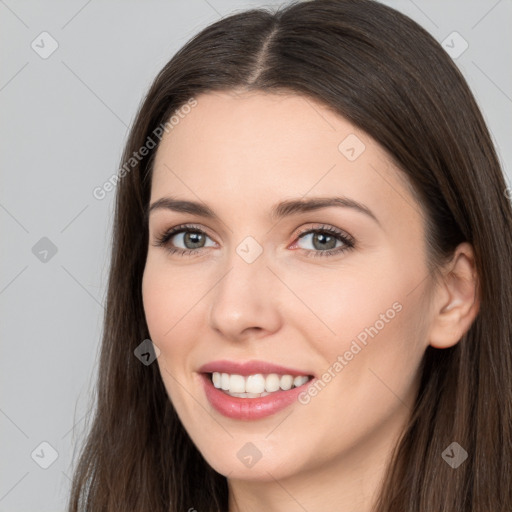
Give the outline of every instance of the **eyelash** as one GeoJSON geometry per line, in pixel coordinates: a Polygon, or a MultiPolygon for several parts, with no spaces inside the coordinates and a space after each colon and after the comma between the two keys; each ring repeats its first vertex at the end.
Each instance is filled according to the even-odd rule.
{"type": "MultiPolygon", "coordinates": [[[[307,257],[321,257],[338,255],[355,247],[355,242],[351,237],[339,230],[327,225],[323,225],[316,227],[303,230],[297,234],[297,240],[303,237],[307,234],[314,233],[326,233],[333,236],[343,243],[343,246],[323,251],[319,251],[304,249],[307,257]]],[[[154,245],[159,247],[163,247],[171,254],[175,254],[181,256],[192,256],[201,251],[205,247],[193,249],[186,249],[171,247],[168,243],[174,235],[189,232],[203,234],[208,237],[208,234],[197,226],[187,224],[172,227],[159,236],[158,236],[154,245]]]]}

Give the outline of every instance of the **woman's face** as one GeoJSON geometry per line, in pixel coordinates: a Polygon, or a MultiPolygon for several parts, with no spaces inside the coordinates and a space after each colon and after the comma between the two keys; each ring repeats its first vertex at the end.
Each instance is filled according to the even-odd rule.
{"type": "Polygon", "coordinates": [[[400,173],[381,147],[369,136],[312,99],[298,96],[257,93],[234,94],[224,92],[203,94],[163,138],[157,152],[151,187],[148,254],[143,281],[144,308],[151,338],[160,351],[157,363],[169,396],[187,432],[212,468],[232,479],[272,480],[314,473],[353,471],[371,461],[374,469],[386,458],[411,410],[418,383],[418,367],[428,342],[429,300],[423,215],[400,173]],[[177,226],[163,247],[156,244],[159,238],[177,226]]]}

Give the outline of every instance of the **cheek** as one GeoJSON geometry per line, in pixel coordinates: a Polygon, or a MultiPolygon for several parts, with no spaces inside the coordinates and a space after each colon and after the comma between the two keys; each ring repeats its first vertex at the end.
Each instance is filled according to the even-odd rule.
{"type": "Polygon", "coordinates": [[[180,323],[187,320],[187,313],[201,296],[201,290],[193,284],[200,284],[200,279],[196,279],[192,282],[186,277],[186,273],[178,270],[172,272],[155,257],[149,257],[146,265],[142,281],[142,296],[145,316],[152,339],[156,344],[159,339],[162,343],[173,337],[173,332],[180,323]]]}
{"type": "Polygon", "coordinates": [[[183,374],[187,365],[187,359],[190,351],[185,338],[187,313],[193,300],[190,296],[195,294],[175,280],[179,273],[172,274],[165,270],[161,265],[157,264],[149,258],[145,268],[142,283],[142,294],[145,317],[151,340],[160,349],[160,354],[156,361],[165,387],[169,397],[176,408],[182,410],[185,405],[179,389],[179,382],[183,382],[183,374]]]}
{"type": "Polygon", "coordinates": [[[145,269],[142,282],[142,294],[145,317],[149,332],[150,338],[161,352],[157,360],[163,381],[170,394],[174,379],[170,376],[176,374],[175,368],[171,367],[171,362],[181,361],[179,365],[183,365],[183,358],[187,356],[184,348],[179,342],[179,331],[182,326],[180,319],[186,318],[185,306],[187,293],[186,289],[178,288],[161,266],[155,265],[149,259],[145,269]]]}
{"type": "Polygon", "coordinates": [[[312,407],[315,418],[325,426],[325,436],[337,439],[342,432],[347,443],[354,443],[380,429],[384,432],[411,411],[416,395],[419,374],[418,370],[424,351],[423,339],[425,334],[421,325],[422,309],[420,301],[403,295],[396,288],[391,294],[385,290],[373,290],[375,295],[379,291],[383,294],[370,302],[356,298],[339,305],[338,323],[332,324],[338,336],[325,337],[322,344],[317,344],[316,350],[322,353],[325,363],[321,369],[318,383],[300,397],[306,408],[312,407]]]}
{"type": "Polygon", "coordinates": [[[325,370],[337,375],[343,372],[350,381],[366,388],[373,383],[382,386],[371,370],[399,388],[405,388],[410,384],[426,346],[428,319],[423,294],[423,286],[418,286],[417,272],[404,271],[398,259],[380,259],[380,265],[375,260],[373,265],[365,265],[363,270],[347,268],[320,276],[315,280],[315,285],[295,277],[297,295],[301,296],[317,318],[307,314],[302,317],[302,329],[308,332],[307,338],[316,345],[314,349],[322,354],[325,370]]]}
{"type": "Polygon", "coordinates": [[[164,381],[169,391],[174,385],[174,380],[171,376],[175,376],[178,380],[185,375],[188,379],[191,367],[191,358],[202,338],[198,332],[204,328],[204,320],[207,316],[208,301],[207,294],[211,279],[203,272],[196,270],[174,268],[171,271],[165,261],[160,261],[160,254],[148,257],[142,281],[142,293],[144,312],[151,340],[161,351],[158,361],[164,381]]]}
{"type": "Polygon", "coordinates": [[[403,289],[407,289],[408,284],[403,276],[392,271],[392,265],[386,266],[382,259],[379,263],[374,260],[371,265],[345,265],[335,269],[320,269],[308,275],[303,272],[290,273],[287,281],[300,301],[295,300],[289,308],[295,308],[295,316],[290,309],[288,313],[289,318],[299,318],[297,313],[301,311],[301,321],[311,334],[308,338],[312,341],[320,339],[322,345],[342,350],[353,339],[359,335],[363,343],[368,329],[374,332],[373,325],[380,331],[388,328],[389,324],[394,322],[405,296],[403,289]]]}
{"type": "Polygon", "coordinates": [[[164,280],[157,278],[156,273],[151,270],[151,268],[146,267],[143,278],[142,285],[142,293],[144,312],[151,338],[155,343],[163,337],[165,333],[169,328],[170,324],[164,325],[163,319],[165,318],[164,311],[173,312],[173,301],[166,292],[166,286],[164,280]]]}

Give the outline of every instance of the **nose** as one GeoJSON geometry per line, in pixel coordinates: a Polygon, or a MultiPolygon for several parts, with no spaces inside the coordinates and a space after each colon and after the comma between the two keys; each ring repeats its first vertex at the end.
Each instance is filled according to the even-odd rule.
{"type": "Polygon", "coordinates": [[[267,267],[268,263],[263,252],[253,263],[248,263],[234,251],[227,265],[227,270],[212,291],[209,321],[210,327],[225,338],[231,341],[240,341],[245,339],[262,337],[278,330],[281,324],[281,315],[279,305],[280,294],[278,288],[280,283],[271,270],[267,267]]]}

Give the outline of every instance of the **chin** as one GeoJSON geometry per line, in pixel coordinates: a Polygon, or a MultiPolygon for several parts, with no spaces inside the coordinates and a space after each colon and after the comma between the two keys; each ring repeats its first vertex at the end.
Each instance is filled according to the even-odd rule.
{"type": "Polygon", "coordinates": [[[281,447],[277,448],[264,439],[251,441],[251,436],[247,436],[243,440],[237,437],[224,444],[216,444],[214,449],[200,450],[207,463],[216,471],[230,479],[245,480],[268,482],[286,478],[300,471],[301,467],[300,461],[294,460],[293,453],[298,447],[281,447]]]}

